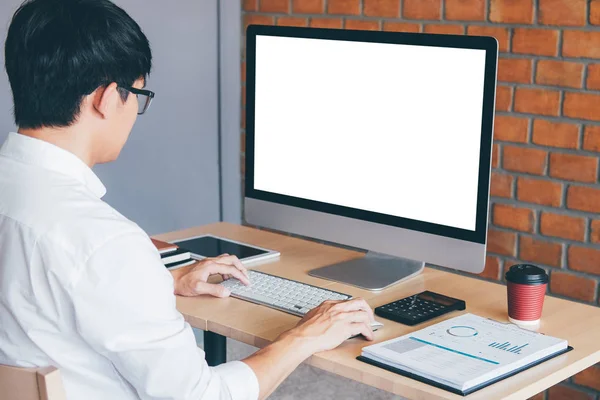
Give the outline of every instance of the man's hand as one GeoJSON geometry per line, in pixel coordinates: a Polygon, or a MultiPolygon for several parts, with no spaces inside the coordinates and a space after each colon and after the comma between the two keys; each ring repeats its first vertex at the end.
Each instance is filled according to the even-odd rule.
{"type": "Polygon", "coordinates": [[[303,338],[312,353],[333,349],[349,338],[356,335],[361,334],[368,340],[374,340],[373,332],[371,327],[374,317],[371,307],[362,299],[355,299],[347,301],[326,301],[316,308],[307,313],[299,323],[297,327],[283,334],[282,338],[289,335],[303,338]]]}
{"type": "Polygon", "coordinates": [[[172,272],[175,282],[175,294],[182,296],[196,296],[206,294],[221,298],[230,296],[230,291],[221,285],[217,284],[207,283],[210,276],[220,274],[224,280],[232,278],[240,280],[243,284],[248,285],[250,284],[247,270],[236,256],[231,256],[226,254],[219,257],[205,259],[198,262],[189,269],[173,270],[172,272]]]}
{"type": "Polygon", "coordinates": [[[349,338],[358,334],[362,334],[369,340],[373,340],[373,333],[370,325],[373,320],[373,312],[369,305],[361,298],[347,301],[327,301],[305,315],[296,327],[284,333],[274,342],[243,361],[254,371],[259,381],[260,394],[259,398],[264,399],[302,362],[314,353],[335,348],[349,338]]]}

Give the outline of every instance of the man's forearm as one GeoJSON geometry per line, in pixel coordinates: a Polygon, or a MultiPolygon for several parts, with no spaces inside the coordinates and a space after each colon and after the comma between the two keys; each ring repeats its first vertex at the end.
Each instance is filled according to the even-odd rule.
{"type": "Polygon", "coordinates": [[[307,340],[300,337],[288,334],[277,341],[257,352],[243,361],[253,370],[258,379],[260,391],[259,399],[265,399],[273,392],[278,385],[294,371],[296,367],[313,354],[307,340]]]}

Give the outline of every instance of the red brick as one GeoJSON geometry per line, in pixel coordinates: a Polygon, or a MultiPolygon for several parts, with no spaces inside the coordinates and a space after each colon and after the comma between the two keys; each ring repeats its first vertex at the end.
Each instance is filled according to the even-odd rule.
{"type": "Polygon", "coordinates": [[[600,275],[600,250],[575,246],[570,246],[568,252],[568,261],[569,269],[595,275],[600,275]]]}
{"type": "Polygon", "coordinates": [[[244,62],[242,62],[241,67],[241,82],[244,83],[246,82],[246,63],[244,62]]]}
{"type": "Polygon", "coordinates": [[[364,0],[364,4],[363,9],[364,15],[368,16],[383,17],[397,18],[400,14],[400,0],[364,0]]]}
{"type": "Polygon", "coordinates": [[[380,30],[379,21],[371,21],[351,19],[346,19],[345,26],[346,29],[361,30],[369,30],[376,31],[380,30]]]}
{"type": "Polygon", "coordinates": [[[490,193],[491,196],[508,198],[512,198],[512,184],[514,180],[511,175],[504,174],[496,172],[492,172],[491,176],[490,193]]]}
{"type": "Polygon", "coordinates": [[[446,24],[426,24],[424,27],[424,32],[426,33],[443,34],[447,34],[460,35],[464,34],[464,28],[462,25],[446,24]]]}
{"type": "Polygon", "coordinates": [[[544,235],[579,241],[583,241],[585,233],[586,225],[585,219],[577,217],[572,217],[565,215],[556,214],[547,212],[542,212],[540,220],[540,232],[544,235]]]}
{"type": "Polygon", "coordinates": [[[445,18],[448,20],[475,21],[481,21],[485,20],[485,8],[486,0],[445,0],[445,18]]]}
{"type": "Polygon", "coordinates": [[[494,140],[525,143],[527,142],[529,119],[525,118],[501,115],[497,115],[495,119],[494,136],[494,140]]]}
{"type": "Polygon", "coordinates": [[[559,112],[559,91],[542,89],[522,88],[517,88],[515,94],[515,102],[514,107],[515,111],[519,112],[553,116],[558,116],[559,112]]]}
{"type": "Polygon", "coordinates": [[[586,2],[589,0],[539,0],[539,13],[538,22],[547,25],[572,26],[584,26],[586,23],[586,2]]]}
{"type": "Polygon", "coordinates": [[[529,59],[519,58],[498,58],[498,81],[522,83],[531,83],[532,69],[533,62],[529,59]]]}
{"type": "Polygon", "coordinates": [[[600,220],[592,220],[591,222],[591,226],[590,241],[593,243],[600,243],[600,220]]]}
{"type": "Polygon", "coordinates": [[[600,95],[589,93],[583,93],[565,92],[565,96],[563,110],[564,115],[573,118],[577,118],[596,121],[600,121],[600,95]]]}
{"type": "Polygon", "coordinates": [[[558,54],[558,30],[542,29],[515,28],[512,41],[512,51],[515,53],[554,56],[558,54]]]}
{"type": "Polygon", "coordinates": [[[590,7],[590,13],[589,20],[590,18],[590,23],[594,25],[600,25],[600,0],[591,0],[590,7]]]}
{"type": "Polygon", "coordinates": [[[285,13],[288,13],[290,4],[289,0],[261,0],[260,3],[259,10],[262,12],[285,13]]]}
{"type": "Polygon", "coordinates": [[[420,32],[420,25],[415,23],[410,23],[394,22],[384,21],[383,31],[404,32],[409,32],[416,33],[420,32]]]}
{"type": "Polygon", "coordinates": [[[582,88],[582,80],[584,67],[583,63],[549,60],[540,60],[537,65],[536,83],[544,85],[548,85],[568,87],[578,88],[582,88]]]}
{"type": "Polygon", "coordinates": [[[292,0],[292,13],[309,14],[320,14],[324,12],[324,0],[292,0]]]}
{"type": "Polygon", "coordinates": [[[487,252],[503,255],[511,256],[515,256],[516,233],[510,232],[501,231],[494,229],[489,229],[487,239],[487,252]]]}
{"type": "Polygon", "coordinates": [[[562,54],[566,57],[571,57],[575,58],[579,57],[588,58],[600,58],[600,31],[587,31],[565,30],[563,34],[562,54]]]}
{"type": "Polygon", "coordinates": [[[517,196],[518,200],[526,202],[557,207],[561,206],[562,190],[562,184],[556,182],[520,177],[517,182],[517,196]]]}
{"type": "Polygon", "coordinates": [[[562,245],[560,244],[540,240],[527,236],[521,236],[519,243],[519,258],[525,261],[542,264],[555,267],[561,267],[562,251],[562,245]]]}
{"type": "Polygon", "coordinates": [[[403,7],[403,17],[407,19],[432,20],[439,20],[441,17],[441,0],[404,0],[403,7]]]}
{"type": "Polygon", "coordinates": [[[546,166],[547,152],[539,149],[508,146],[504,146],[503,153],[503,165],[504,169],[511,171],[528,173],[533,174],[540,175],[544,174],[545,168],[546,166]]]}
{"type": "Polygon", "coordinates": [[[499,148],[498,144],[493,144],[492,153],[492,167],[494,168],[498,168],[499,166],[499,148]]]}
{"type": "Polygon", "coordinates": [[[557,385],[552,387],[548,391],[548,400],[592,400],[593,398],[592,396],[580,391],[566,386],[561,385],[557,385]]]}
{"type": "Polygon", "coordinates": [[[545,400],[545,392],[542,392],[537,394],[532,397],[531,397],[527,400],[545,400]]]}
{"type": "Polygon", "coordinates": [[[600,126],[586,126],[584,134],[583,149],[590,151],[600,152],[600,126]]]}
{"type": "Polygon", "coordinates": [[[246,86],[244,86],[246,85],[242,86],[242,105],[245,106],[246,104],[246,86]]]}
{"type": "Polygon", "coordinates": [[[246,14],[244,17],[244,29],[245,29],[250,25],[273,25],[274,23],[274,18],[270,16],[255,15],[251,14],[246,14]]]}
{"type": "Polygon", "coordinates": [[[258,9],[258,0],[243,0],[243,10],[246,11],[257,11],[258,9]]]}
{"type": "Polygon", "coordinates": [[[308,21],[306,18],[292,17],[281,17],[277,18],[277,25],[282,26],[292,26],[305,27],[308,25],[308,21]]]}
{"type": "Polygon", "coordinates": [[[467,28],[467,34],[475,36],[489,36],[497,38],[499,48],[499,52],[508,52],[509,36],[509,30],[505,28],[489,26],[484,26],[474,25],[467,28]]]}
{"type": "MultiPolygon", "coordinates": [[[[550,280],[550,289],[552,293],[580,300],[589,302],[593,301],[596,290],[596,282],[591,279],[578,276],[563,272],[553,271],[550,280]]],[[[570,397],[578,395],[575,393],[566,392],[569,394],[565,397],[559,397],[563,394],[559,393],[556,388],[563,388],[559,386],[550,387],[550,399],[565,399],[574,400],[581,397],[570,397]],[[553,395],[553,389],[555,392],[553,395]]]]}
{"type": "Polygon", "coordinates": [[[244,154],[245,154],[246,146],[246,134],[244,133],[242,133],[240,137],[240,143],[241,153],[244,154]]]}
{"type": "Polygon", "coordinates": [[[491,0],[489,17],[491,22],[500,23],[518,23],[529,24],[533,23],[534,9],[533,0],[491,0]]]}
{"type": "Polygon", "coordinates": [[[533,128],[532,143],[545,146],[575,149],[578,147],[579,135],[579,126],[575,124],[555,122],[538,119],[534,120],[533,128]]]}
{"type": "Polygon", "coordinates": [[[496,111],[509,111],[510,107],[512,103],[512,88],[508,86],[498,85],[496,93],[496,111]]]}
{"type": "Polygon", "coordinates": [[[597,182],[598,157],[583,156],[571,154],[551,153],[550,158],[549,175],[556,178],[582,182],[593,183],[597,182]]]}
{"type": "Polygon", "coordinates": [[[567,208],[594,213],[600,213],[600,189],[580,186],[569,186],[567,193],[567,208]]]}
{"type": "Polygon", "coordinates": [[[336,29],[342,28],[343,20],[340,18],[311,18],[310,25],[311,27],[320,28],[329,28],[333,29],[338,28],[336,29]]]}
{"type": "Polygon", "coordinates": [[[495,204],[493,210],[493,222],[496,226],[508,228],[526,232],[532,232],[533,230],[534,219],[535,219],[533,210],[529,209],[502,204],[495,204]]]}
{"type": "Polygon", "coordinates": [[[583,386],[593,389],[600,392],[600,365],[597,365],[590,367],[575,375],[573,379],[574,383],[583,386]]]}
{"type": "Polygon", "coordinates": [[[596,90],[600,89],[600,64],[589,64],[588,67],[588,71],[586,83],[586,88],[596,90]]]}
{"type": "Polygon", "coordinates": [[[480,277],[490,279],[498,280],[499,278],[500,265],[500,261],[497,257],[487,256],[486,259],[485,268],[483,272],[479,274],[480,277]]]}
{"type": "Polygon", "coordinates": [[[328,0],[327,11],[330,14],[357,15],[361,14],[360,13],[360,0],[328,0]]]}

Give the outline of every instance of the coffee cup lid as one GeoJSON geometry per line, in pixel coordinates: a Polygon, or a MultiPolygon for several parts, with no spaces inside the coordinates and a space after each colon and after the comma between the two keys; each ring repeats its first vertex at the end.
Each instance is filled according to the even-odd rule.
{"type": "Polygon", "coordinates": [[[517,265],[513,265],[505,275],[506,280],[513,283],[531,285],[535,285],[548,283],[548,276],[544,269],[541,268],[534,265],[526,264],[519,264],[517,265]]]}

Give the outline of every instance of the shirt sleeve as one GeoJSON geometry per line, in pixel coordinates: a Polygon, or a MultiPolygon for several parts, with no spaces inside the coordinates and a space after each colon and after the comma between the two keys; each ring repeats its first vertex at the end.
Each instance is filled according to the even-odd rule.
{"type": "Polygon", "coordinates": [[[212,368],[207,365],[203,351],[197,347],[191,327],[177,310],[172,276],[163,265],[156,250],[147,236],[141,233],[126,235],[113,239],[95,251],[72,289],[73,308],[77,327],[82,337],[90,346],[110,360],[120,375],[129,382],[143,400],[165,399],[182,400],[257,400],[259,393],[259,385],[256,375],[248,365],[239,361],[228,363],[212,368]]]}

